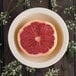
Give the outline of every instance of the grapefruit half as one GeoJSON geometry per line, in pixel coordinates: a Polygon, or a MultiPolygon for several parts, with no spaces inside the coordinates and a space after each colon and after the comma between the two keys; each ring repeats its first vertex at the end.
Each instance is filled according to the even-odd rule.
{"type": "Polygon", "coordinates": [[[43,56],[51,54],[54,50],[57,44],[57,33],[55,27],[53,26],[54,25],[46,21],[32,20],[34,21],[30,21],[23,25],[19,30],[17,36],[17,41],[20,48],[26,55],[31,56],[43,56]]]}

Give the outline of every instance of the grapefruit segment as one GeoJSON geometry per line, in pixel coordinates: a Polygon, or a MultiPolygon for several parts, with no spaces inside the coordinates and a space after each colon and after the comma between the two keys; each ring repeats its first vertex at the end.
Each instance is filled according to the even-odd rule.
{"type": "Polygon", "coordinates": [[[55,27],[50,23],[45,21],[44,21],[35,20],[31,21],[27,23],[20,28],[18,32],[17,39],[18,44],[20,48],[26,55],[33,56],[43,56],[51,54],[54,50],[57,44],[57,35],[55,27]]]}

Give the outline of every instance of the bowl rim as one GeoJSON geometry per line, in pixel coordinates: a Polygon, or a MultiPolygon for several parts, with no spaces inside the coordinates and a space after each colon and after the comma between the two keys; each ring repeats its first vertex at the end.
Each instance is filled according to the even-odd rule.
{"type": "Polygon", "coordinates": [[[11,24],[10,29],[9,27],[8,38],[8,42],[10,49],[12,53],[18,61],[19,61],[23,64],[31,67],[38,68],[43,68],[48,67],[54,64],[60,60],[63,56],[67,50],[68,45],[69,41],[69,34],[68,30],[64,21],[58,14],[53,11],[46,8],[38,7],[34,8],[31,8],[22,12],[15,18],[11,24]],[[62,29],[63,32],[64,30],[63,34],[64,40],[63,39],[63,44],[60,50],[56,56],[50,60],[46,61],[47,62],[34,63],[33,61],[29,61],[21,56],[17,50],[14,42],[14,33],[16,28],[20,21],[22,21],[25,16],[27,17],[32,14],[36,14],[34,13],[40,13],[48,15],[55,19],[59,24],[62,29]],[[63,23],[63,27],[62,25],[63,23]]]}

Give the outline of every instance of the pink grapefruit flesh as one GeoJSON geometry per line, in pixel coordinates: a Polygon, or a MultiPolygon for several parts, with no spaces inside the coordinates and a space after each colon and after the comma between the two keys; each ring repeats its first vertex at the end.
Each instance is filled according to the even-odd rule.
{"type": "Polygon", "coordinates": [[[51,54],[55,48],[57,44],[57,35],[55,27],[50,23],[45,21],[34,20],[32,21],[31,21],[27,23],[24,25],[19,29],[17,38],[19,46],[24,53],[30,56],[41,56],[51,54]]]}

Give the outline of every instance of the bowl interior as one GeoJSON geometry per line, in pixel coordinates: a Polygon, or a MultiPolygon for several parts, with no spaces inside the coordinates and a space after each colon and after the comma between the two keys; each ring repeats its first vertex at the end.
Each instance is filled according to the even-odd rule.
{"type": "Polygon", "coordinates": [[[55,55],[56,57],[56,55],[60,50],[62,46],[63,42],[63,34],[62,30],[60,26],[56,21],[56,20],[49,16],[41,13],[35,13],[37,14],[33,14],[29,16],[27,17],[29,18],[24,18],[19,24],[16,29],[14,35],[14,37],[15,41],[14,39],[16,47],[19,53],[28,60],[30,61],[37,62],[44,62],[54,57],[55,55]],[[53,24],[56,29],[57,32],[57,36],[58,40],[57,45],[53,53],[47,56],[43,56],[39,58],[40,57],[31,57],[27,55],[24,54],[21,50],[18,45],[17,38],[17,34],[19,29],[25,24],[30,21],[32,20],[36,20],[47,21],[53,24]],[[60,35],[62,36],[59,36],[60,35]],[[60,42],[60,40],[61,40],[61,41],[60,42]]]}

